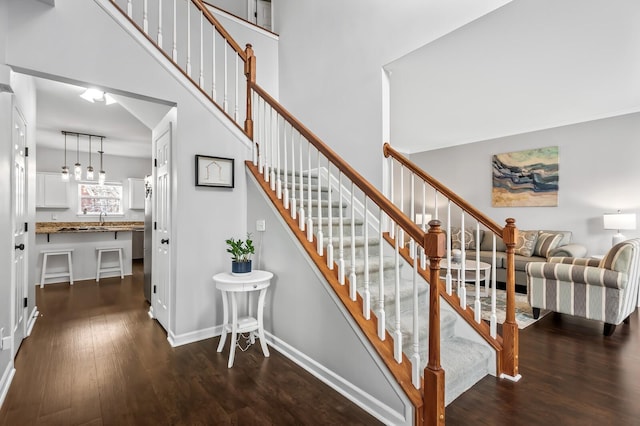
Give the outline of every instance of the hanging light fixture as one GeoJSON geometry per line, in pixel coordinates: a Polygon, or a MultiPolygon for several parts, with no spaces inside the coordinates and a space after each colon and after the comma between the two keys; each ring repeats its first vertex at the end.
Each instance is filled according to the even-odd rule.
{"type": "Polygon", "coordinates": [[[94,170],[92,166],[92,162],[91,160],[92,154],[91,143],[92,139],[92,135],[89,135],[89,165],[86,170],[86,179],[89,180],[93,180],[94,178],[94,170]]]}
{"type": "Polygon", "coordinates": [[[78,181],[81,179],[82,175],[82,170],[81,165],[79,161],[79,134],[76,133],[77,141],[77,160],[74,166],[74,179],[78,181]]]}
{"type": "Polygon", "coordinates": [[[67,133],[63,131],[65,140],[64,147],[64,165],[62,166],[61,179],[61,180],[66,182],[69,181],[69,169],[66,164],[67,164],[67,157],[66,159],[67,153],[67,133]]]}
{"type": "Polygon", "coordinates": [[[105,138],[101,136],[100,139],[100,151],[98,151],[100,155],[100,169],[98,177],[98,182],[100,185],[104,185],[106,177],[106,173],[103,169],[103,138],[105,138]]]}

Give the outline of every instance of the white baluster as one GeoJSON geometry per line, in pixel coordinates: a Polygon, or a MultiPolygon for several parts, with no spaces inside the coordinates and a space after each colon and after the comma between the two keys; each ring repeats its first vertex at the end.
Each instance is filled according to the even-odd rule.
{"type": "MultiPolygon", "coordinates": [[[[423,179],[422,184],[422,231],[426,233],[427,226],[428,224],[426,218],[426,183],[423,179]]],[[[420,249],[421,255],[421,268],[426,271],[426,255],[425,250],[422,246],[420,249]]]]}
{"type": "MultiPolygon", "coordinates": [[[[411,171],[410,180],[410,215],[411,221],[415,221],[415,198],[414,194],[415,188],[415,174],[411,171]]],[[[414,257],[416,254],[415,249],[416,245],[415,241],[411,237],[410,244],[410,252],[414,257]]]]}
{"type": "Polygon", "coordinates": [[[191,70],[192,72],[191,63],[191,15],[190,8],[191,0],[186,0],[187,8],[186,10],[187,14],[187,57],[186,72],[189,77],[191,77],[191,70]]]}
{"type": "Polygon", "coordinates": [[[145,34],[148,34],[148,0],[144,0],[143,3],[143,30],[145,34]]]}
{"type": "Polygon", "coordinates": [[[327,254],[327,265],[331,271],[334,269],[334,256],[333,237],[333,233],[332,190],[331,164],[328,158],[327,160],[327,183],[328,187],[327,189],[328,207],[327,211],[328,219],[328,225],[327,229],[328,231],[327,254]]]}
{"type": "Polygon", "coordinates": [[[239,123],[239,79],[239,56],[236,52],[235,55],[235,99],[234,116],[234,120],[239,123]]]}
{"type": "MultiPolygon", "coordinates": [[[[369,233],[368,226],[368,198],[365,193],[364,198],[364,208],[363,212],[364,220],[363,230],[364,246],[364,289],[362,297],[363,297],[363,314],[366,320],[370,320],[370,284],[369,261],[369,250],[368,237],[369,233]]],[[[355,248],[354,253],[355,255],[355,248]]]]}
{"type": "Polygon", "coordinates": [[[497,326],[496,303],[496,242],[496,236],[492,231],[492,269],[491,271],[492,275],[491,280],[492,284],[491,289],[491,304],[490,327],[490,334],[494,339],[497,335],[497,326]]]}
{"type": "Polygon", "coordinates": [[[416,389],[420,389],[421,381],[422,366],[420,362],[419,345],[419,313],[418,282],[417,278],[418,272],[418,257],[414,250],[412,254],[413,258],[413,353],[411,357],[412,369],[412,383],[416,389]]]}
{"type": "Polygon", "coordinates": [[[302,141],[302,135],[300,135],[299,140],[299,178],[300,198],[299,221],[299,227],[301,231],[305,231],[305,223],[306,219],[304,205],[304,185],[303,162],[303,154],[302,150],[303,146],[302,141]]]}
{"type": "Polygon", "coordinates": [[[212,29],[212,98],[217,104],[216,81],[216,35],[217,31],[214,25],[212,29]]]}
{"type": "MultiPolygon", "coordinates": [[[[402,363],[402,336],[401,329],[400,288],[400,257],[399,253],[400,249],[399,242],[399,238],[395,238],[395,250],[394,254],[395,266],[395,318],[394,345],[394,358],[398,363],[402,363]]],[[[394,224],[394,226],[398,226],[394,224]]]]}
{"type": "Polygon", "coordinates": [[[344,286],[345,282],[345,272],[344,249],[344,236],[343,203],[343,192],[342,177],[342,173],[343,172],[339,171],[339,179],[338,183],[339,187],[339,209],[340,213],[339,218],[339,252],[338,269],[339,283],[344,286]]]}
{"type": "MultiPolygon", "coordinates": [[[[307,161],[308,168],[307,169],[307,187],[308,185],[307,195],[308,199],[307,200],[307,241],[312,243],[313,239],[313,233],[314,225],[313,227],[312,206],[312,188],[311,157],[311,144],[312,143],[308,142],[307,161]]],[[[322,224],[318,224],[319,228],[322,224]]]]}
{"type": "Polygon", "coordinates": [[[276,170],[278,150],[278,142],[275,137],[275,128],[273,120],[276,113],[272,108],[270,108],[269,131],[269,136],[271,149],[270,153],[271,155],[270,159],[271,171],[270,176],[271,190],[276,192],[276,170]]]}
{"type": "MultiPolygon", "coordinates": [[[[400,164],[400,186],[399,190],[400,202],[399,208],[404,214],[404,164],[400,164]]],[[[401,247],[404,247],[404,229],[398,226],[397,231],[397,237],[400,241],[401,247]]]]}
{"type": "MultiPolygon", "coordinates": [[[[481,319],[481,312],[482,308],[480,298],[480,253],[479,249],[480,235],[480,223],[476,221],[476,233],[475,237],[476,245],[475,253],[476,251],[475,286],[474,313],[475,322],[480,323],[481,319]]],[[[485,274],[489,272],[485,272],[485,274]]]]}
{"type": "Polygon", "coordinates": [[[199,83],[199,87],[203,88],[204,84],[204,42],[203,31],[204,21],[203,23],[204,18],[202,10],[200,10],[200,64],[199,83]]]}
{"type": "Polygon", "coordinates": [[[264,108],[265,101],[260,97],[260,102],[257,106],[258,121],[257,126],[257,130],[256,134],[258,135],[259,143],[258,163],[259,165],[259,173],[264,176],[265,165],[265,161],[264,132],[264,108]]]}
{"type": "Polygon", "coordinates": [[[172,53],[172,60],[177,63],[177,0],[173,0],[173,30],[172,53]]]}
{"type": "Polygon", "coordinates": [[[461,222],[460,226],[461,232],[461,258],[458,273],[458,295],[460,299],[460,306],[464,309],[466,309],[466,290],[465,281],[466,277],[465,268],[466,264],[465,241],[466,243],[465,234],[465,216],[464,211],[461,214],[461,222]]]}
{"type": "Polygon", "coordinates": [[[274,140],[276,144],[276,171],[275,175],[276,185],[276,194],[278,199],[282,199],[282,179],[281,160],[280,162],[281,154],[280,142],[279,121],[279,117],[278,113],[274,110],[275,118],[275,125],[273,130],[274,136],[274,140]]]}
{"type": "Polygon", "coordinates": [[[378,304],[378,309],[377,313],[378,319],[378,336],[380,340],[384,341],[386,337],[386,319],[384,295],[384,244],[385,246],[384,237],[384,230],[382,226],[384,217],[382,208],[379,212],[379,281],[378,304]]]}
{"type": "MultiPolygon", "coordinates": [[[[392,157],[389,157],[389,167],[390,173],[389,177],[390,183],[390,200],[393,205],[394,203],[394,175],[393,166],[394,162],[392,157]]],[[[390,222],[392,221],[389,221],[389,232],[390,238],[395,239],[395,225],[390,222]]]]}
{"type": "MultiPolygon", "coordinates": [[[[259,160],[258,151],[259,147],[256,135],[260,132],[254,132],[253,155],[253,162],[254,166],[258,166],[258,158],[259,160]]],[[[258,105],[259,100],[258,95],[254,92],[252,92],[253,103],[254,107],[252,113],[254,121],[259,126],[260,124],[257,119],[257,113],[256,108],[258,105]]]]}
{"type": "Polygon", "coordinates": [[[228,44],[225,40],[224,44],[224,70],[223,68],[224,74],[224,89],[223,108],[224,112],[228,114],[228,44]]]}
{"type": "Polygon", "coordinates": [[[265,100],[264,104],[263,119],[262,118],[263,125],[262,127],[263,131],[263,135],[262,142],[264,146],[263,148],[264,166],[263,174],[265,182],[270,182],[270,175],[269,171],[270,163],[270,141],[268,127],[270,120],[267,119],[267,104],[265,100]]]}
{"type": "Polygon", "coordinates": [[[446,286],[446,291],[448,295],[452,295],[453,290],[452,281],[452,275],[451,271],[452,261],[451,253],[452,249],[451,244],[451,201],[449,200],[447,204],[447,212],[446,235],[446,240],[447,248],[446,252],[447,260],[447,267],[445,280],[446,286]]]}
{"type": "Polygon", "coordinates": [[[162,23],[162,1],[164,0],[158,0],[158,24],[157,43],[159,48],[162,49],[163,47],[162,23]]]}
{"type": "Polygon", "coordinates": [[[350,296],[351,300],[355,301],[356,299],[357,286],[356,269],[355,237],[355,196],[354,198],[355,187],[353,181],[351,183],[351,191],[350,198],[351,222],[350,229],[351,233],[350,237],[351,245],[351,259],[349,280],[350,282],[350,296]]]}
{"type": "Polygon", "coordinates": [[[132,18],[132,0],[128,0],[127,3],[127,14],[129,18],[132,18]]]}
{"type": "MultiPolygon", "coordinates": [[[[287,149],[288,151],[287,140],[287,134],[286,130],[287,122],[283,119],[283,134],[284,168],[283,175],[284,173],[284,181],[282,199],[283,197],[283,205],[285,209],[289,209],[289,190],[288,167],[288,156],[287,149]]],[[[281,187],[279,183],[279,188],[281,187]]]]}
{"type": "MultiPolygon", "coordinates": [[[[317,217],[318,231],[316,235],[317,241],[317,251],[318,255],[322,256],[324,247],[324,239],[322,221],[322,201],[321,168],[321,156],[319,150],[317,153],[317,217]]],[[[331,223],[328,223],[328,226],[331,227],[331,223]]]]}
{"type": "Polygon", "coordinates": [[[295,148],[294,139],[295,141],[294,130],[292,126],[291,133],[291,189],[290,210],[291,218],[296,221],[297,217],[297,211],[296,188],[296,182],[295,153],[295,148]]]}
{"type": "Polygon", "coordinates": [[[437,220],[438,220],[438,192],[439,191],[435,190],[434,203],[434,219],[437,220]]]}

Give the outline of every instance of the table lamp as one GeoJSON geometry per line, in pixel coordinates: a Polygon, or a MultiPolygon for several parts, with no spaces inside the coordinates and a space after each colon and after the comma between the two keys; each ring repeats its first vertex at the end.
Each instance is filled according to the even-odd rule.
{"type": "Polygon", "coordinates": [[[612,236],[612,244],[613,246],[625,240],[625,236],[620,233],[620,230],[636,230],[636,214],[634,213],[623,214],[619,211],[616,213],[603,214],[603,221],[604,229],[609,230],[614,230],[618,231],[612,236]]]}

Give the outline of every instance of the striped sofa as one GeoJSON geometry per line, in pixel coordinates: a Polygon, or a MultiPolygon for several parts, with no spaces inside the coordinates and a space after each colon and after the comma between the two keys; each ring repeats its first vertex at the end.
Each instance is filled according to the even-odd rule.
{"type": "Polygon", "coordinates": [[[529,304],[534,308],[534,317],[537,318],[541,309],[597,320],[604,322],[604,334],[608,336],[614,332],[616,326],[622,322],[628,323],[628,316],[634,312],[638,304],[638,299],[640,272],[640,239],[631,239],[615,245],[601,260],[590,258],[552,257],[546,262],[529,263],[526,267],[529,304]]]}

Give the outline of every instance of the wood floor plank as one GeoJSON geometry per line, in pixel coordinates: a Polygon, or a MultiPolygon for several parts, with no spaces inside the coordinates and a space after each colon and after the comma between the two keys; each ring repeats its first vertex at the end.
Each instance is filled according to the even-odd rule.
{"type": "Polygon", "coordinates": [[[227,369],[228,345],[223,353],[216,353],[218,338],[172,348],[163,329],[147,315],[149,307],[142,294],[142,263],[136,263],[133,277],[101,279],[99,285],[92,281],[78,281],[74,285],[54,284],[36,290],[37,304],[41,314],[30,337],[25,340],[16,360],[16,375],[0,412],[0,425],[225,425],[380,424],[375,419],[275,351],[266,359],[257,345],[245,352],[238,351],[233,369],[227,369]]]}

